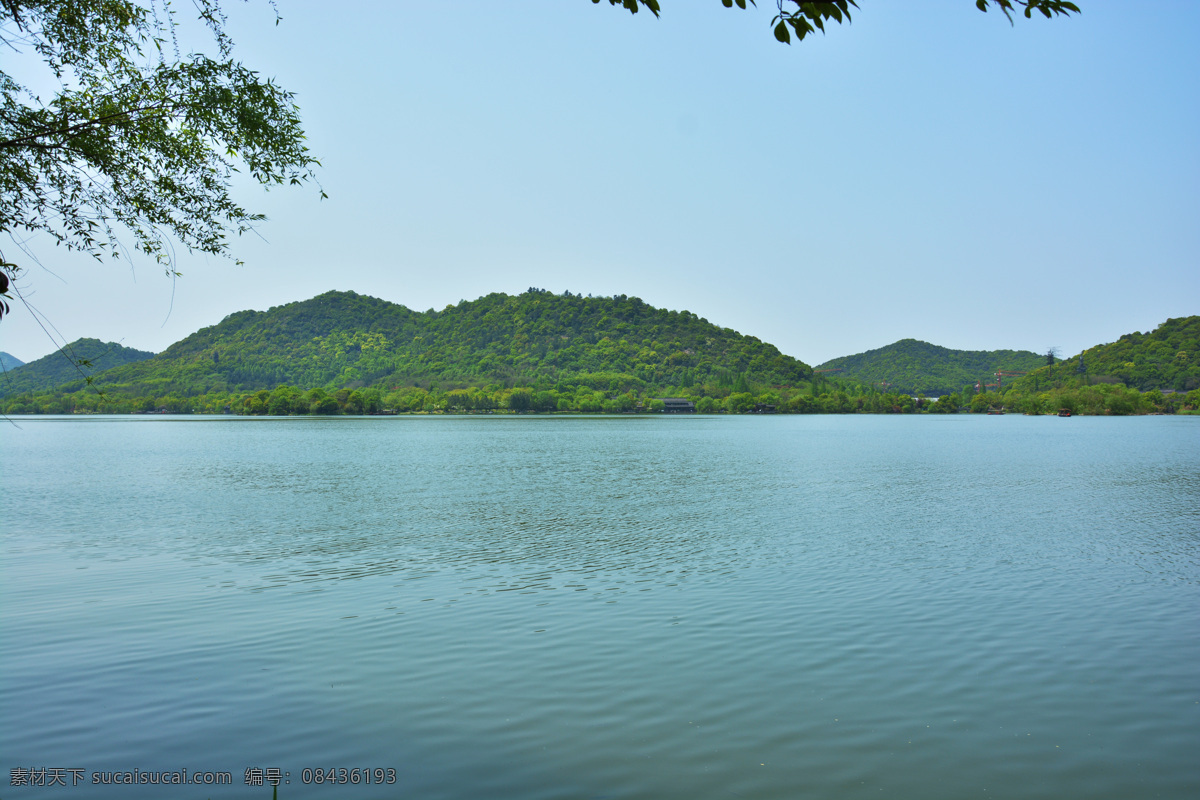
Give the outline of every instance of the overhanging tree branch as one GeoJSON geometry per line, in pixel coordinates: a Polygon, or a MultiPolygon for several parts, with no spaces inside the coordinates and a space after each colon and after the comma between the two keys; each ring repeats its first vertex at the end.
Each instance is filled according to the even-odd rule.
{"type": "Polygon", "coordinates": [[[90,128],[98,128],[133,120],[146,113],[154,111],[165,111],[170,114],[177,106],[158,105],[117,112],[64,127],[40,130],[15,139],[0,140],[0,147],[38,146],[47,147],[62,147],[66,144],[50,145],[39,145],[36,140],[49,137],[68,136],[90,128]]]}
{"type": "MultiPolygon", "coordinates": [[[[850,8],[859,9],[855,0],[776,0],[777,13],[771,23],[775,38],[782,43],[790,44],[793,36],[802,41],[806,36],[819,30],[824,34],[826,22],[833,21],[839,23],[851,21],[850,8]]],[[[992,4],[999,8],[1012,24],[1014,11],[1021,7],[1026,18],[1031,18],[1035,10],[1048,18],[1055,16],[1081,12],[1079,8],[1068,0],[974,0],[978,9],[986,12],[992,4]]],[[[608,0],[611,6],[619,6],[635,14],[643,7],[657,17],[661,14],[661,8],[659,0],[608,0]]],[[[749,5],[756,5],[755,0],[720,0],[724,7],[731,8],[735,5],[744,11],[749,5]]],[[[602,0],[591,0],[596,5],[602,0]]]]}
{"type": "MultiPolygon", "coordinates": [[[[313,182],[319,162],[309,153],[292,94],[229,57],[232,48],[219,0],[191,0],[213,37],[220,59],[197,55],[168,60],[163,44],[176,41],[177,22],[170,0],[0,0],[0,33],[17,31],[4,40],[21,54],[38,61],[61,81],[61,89],[44,103],[12,77],[0,70],[0,233],[44,234],[57,244],[101,258],[122,254],[121,237],[132,237],[134,245],[174,275],[176,242],[190,250],[229,257],[231,234],[243,234],[265,218],[235,202],[231,192],[235,172],[244,171],[264,186],[313,182]]],[[[0,270],[11,279],[20,267],[6,260],[0,270]]]]}

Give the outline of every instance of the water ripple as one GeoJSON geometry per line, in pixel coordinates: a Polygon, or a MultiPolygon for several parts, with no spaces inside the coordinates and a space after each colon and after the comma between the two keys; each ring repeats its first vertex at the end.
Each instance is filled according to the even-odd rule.
{"type": "MultiPolygon", "coordinates": [[[[1196,793],[1197,582],[1200,577],[1200,427],[1194,419],[874,418],[667,419],[65,420],[4,432],[3,637],[0,746],[13,763],[241,770],[247,760],[293,768],[340,763],[399,767],[397,795],[425,797],[957,797],[1008,792],[1021,797],[1191,796],[1196,793]]],[[[326,797],[329,793],[293,784],[285,797],[326,797]]]]}

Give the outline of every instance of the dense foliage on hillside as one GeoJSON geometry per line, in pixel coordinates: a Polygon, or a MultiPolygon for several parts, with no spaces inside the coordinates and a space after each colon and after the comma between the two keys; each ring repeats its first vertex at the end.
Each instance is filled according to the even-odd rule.
{"type": "MultiPolygon", "coordinates": [[[[812,370],[757,339],[712,325],[690,313],[657,310],[632,297],[589,298],[532,290],[516,297],[499,294],[424,313],[353,293],[333,293],[261,312],[240,312],[177,343],[158,357],[102,372],[91,387],[79,379],[51,391],[23,391],[0,403],[4,413],[213,413],[291,415],[407,413],[625,413],[665,411],[664,397],[687,398],[703,413],[989,413],[1004,410],[1036,414],[1069,412],[1081,414],[1200,413],[1200,388],[1189,392],[1147,391],[1077,369],[1078,357],[1006,382],[1002,394],[975,384],[987,382],[986,372],[934,401],[812,370]]],[[[1197,318],[1169,321],[1152,335],[1133,334],[1112,345],[1084,351],[1085,363],[1110,364],[1116,356],[1131,359],[1132,375],[1158,374],[1177,383],[1193,381],[1196,349],[1174,350],[1174,358],[1165,358],[1163,347],[1192,346],[1197,318]]],[[[960,353],[959,368],[1013,368],[1008,352],[965,354],[910,340],[891,346],[892,354],[926,353],[925,363],[946,367],[946,353],[960,353]]]]}
{"type": "Polygon", "coordinates": [[[96,379],[95,386],[110,394],[197,396],[213,392],[272,390],[281,385],[326,389],[438,385],[447,388],[488,385],[538,387],[566,381],[604,391],[712,384],[732,387],[739,379],[757,384],[790,386],[807,380],[811,368],[759,340],[710,323],[689,312],[657,309],[633,297],[584,297],[532,289],[516,297],[496,293],[437,311],[415,312],[395,304],[349,292],[333,292],[263,312],[241,311],[180,341],[150,361],[111,370],[96,379]]]}
{"type": "Polygon", "coordinates": [[[0,397],[10,396],[26,392],[46,391],[70,382],[84,382],[86,377],[93,377],[109,369],[127,364],[140,362],[153,357],[153,353],[125,347],[116,343],[105,343],[93,338],[81,338],[42,358],[6,371],[0,378],[0,397]]]}
{"type": "Polygon", "coordinates": [[[898,392],[936,396],[959,391],[969,384],[993,382],[997,371],[1027,372],[1045,364],[1043,357],[1028,351],[999,350],[993,351],[969,351],[949,349],[913,339],[904,339],[888,346],[858,354],[834,359],[821,365],[818,369],[835,373],[840,377],[898,392]]]}
{"type": "Polygon", "coordinates": [[[1094,346],[1077,355],[1050,366],[1044,366],[1016,383],[1016,388],[1023,393],[1036,392],[1053,385],[1081,385],[1117,382],[1142,391],[1167,390],[1186,392],[1200,388],[1200,315],[1166,320],[1154,332],[1126,334],[1114,343],[1094,346]]]}

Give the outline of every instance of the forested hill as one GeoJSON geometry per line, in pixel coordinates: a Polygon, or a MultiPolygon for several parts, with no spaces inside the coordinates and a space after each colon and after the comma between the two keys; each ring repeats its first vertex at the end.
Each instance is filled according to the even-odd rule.
{"type": "Polygon", "coordinates": [[[567,381],[610,389],[655,386],[684,386],[740,380],[772,385],[795,384],[812,376],[810,367],[757,339],[710,323],[689,312],[655,308],[632,296],[590,297],[532,289],[518,296],[495,294],[435,311],[415,312],[403,306],[349,292],[332,292],[263,312],[241,311],[172,345],[152,360],[106,372],[96,384],[127,393],[195,395],[213,391],[270,389],[278,385],[305,387],[393,386],[435,383],[442,387],[495,384],[532,386],[567,381]]]}
{"type": "Polygon", "coordinates": [[[1124,334],[1117,342],[1094,346],[1051,367],[1044,366],[1021,381],[1019,388],[1026,390],[1036,390],[1053,382],[1076,380],[1080,382],[1118,382],[1142,391],[1167,389],[1189,391],[1200,388],[1200,316],[1168,319],[1152,332],[1124,334]]]}
{"type": "Polygon", "coordinates": [[[85,376],[96,376],[107,369],[152,358],[154,353],[125,347],[116,343],[105,343],[93,338],[81,338],[42,358],[8,370],[0,376],[0,397],[27,392],[45,391],[71,381],[83,381],[85,376]]]}
{"type": "Polygon", "coordinates": [[[886,388],[889,392],[922,393],[933,397],[958,391],[979,381],[993,382],[997,371],[1028,372],[1044,364],[1044,357],[1028,351],[999,350],[993,351],[970,351],[949,349],[913,339],[904,339],[885,347],[828,361],[817,368],[838,377],[886,388]]]}

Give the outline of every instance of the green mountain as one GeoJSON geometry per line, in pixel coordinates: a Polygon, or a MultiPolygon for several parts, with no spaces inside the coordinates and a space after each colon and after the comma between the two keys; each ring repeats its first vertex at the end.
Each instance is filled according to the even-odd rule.
{"type": "Polygon", "coordinates": [[[29,392],[46,391],[74,381],[85,383],[85,377],[96,377],[105,370],[152,358],[154,353],[128,348],[116,343],[104,343],[94,338],[81,338],[42,358],[7,370],[0,378],[0,397],[29,392]]]}
{"type": "Polygon", "coordinates": [[[934,397],[959,391],[982,380],[984,384],[994,382],[997,371],[1028,372],[1044,364],[1044,357],[1028,351],[999,350],[995,351],[969,351],[949,349],[913,339],[904,339],[885,347],[831,360],[817,368],[824,373],[869,385],[886,386],[888,392],[921,393],[934,397]]]}
{"type": "Polygon", "coordinates": [[[567,382],[612,391],[716,383],[796,384],[810,378],[811,368],[762,341],[710,323],[689,312],[657,309],[632,296],[590,297],[532,289],[520,295],[494,294],[437,311],[415,312],[403,306],[350,292],[332,292],[265,311],[241,311],[172,345],[154,358],[112,369],[96,377],[95,387],[125,395],[190,397],[215,392],[270,390],[277,386],[348,388],[371,386],[383,389],[434,384],[441,388],[493,385],[538,387],[567,382]]]}
{"type": "Polygon", "coordinates": [[[821,413],[955,413],[1004,407],[1029,413],[1127,414],[1177,411],[1195,413],[1200,404],[1200,316],[1168,321],[1151,334],[1134,333],[1047,368],[1044,356],[1022,351],[961,352],[913,340],[825,363],[823,376],[760,340],[712,324],[689,312],[657,309],[632,296],[586,297],[532,289],[518,296],[496,294],[425,312],[350,292],[332,292],[265,311],[241,311],[178,342],[157,356],[87,339],[69,345],[69,358],[58,353],[0,376],[1,407],[6,414],[198,412],[252,414],[352,414],[389,412],[536,411],[598,412],[665,411],[664,397],[688,398],[698,411],[821,413]],[[958,392],[1001,371],[1028,375],[1006,375],[1002,392],[958,392]],[[1173,395],[1139,389],[1173,387],[1193,391],[1173,395]],[[942,396],[937,403],[912,400],[916,392],[942,396]],[[91,373],[89,386],[71,358],[91,373]]]}
{"type": "Polygon", "coordinates": [[[0,371],[6,372],[15,368],[21,366],[25,363],[6,352],[0,351],[0,371]]]}
{"type": "Polygon", "coordinates": [[[1060,383],[1119,383],[1143,391],[1169,389],[1185,392],[1200,388],[1200,315],[1182,318],[1168,319],[1152,332],[1126,334],[1116,342],[1095,346],[1052,366],[1044,366],[1020,381],[1016,388],[1025,391],[1034,391],[1060,383]]]}

